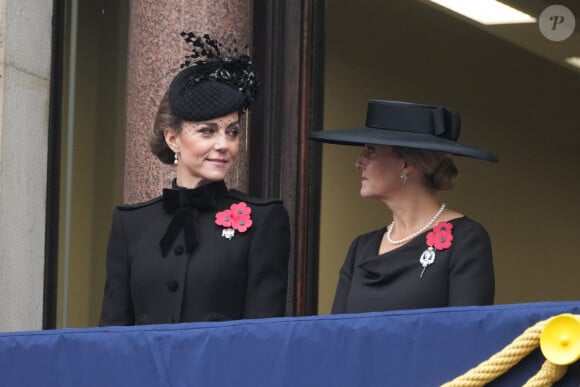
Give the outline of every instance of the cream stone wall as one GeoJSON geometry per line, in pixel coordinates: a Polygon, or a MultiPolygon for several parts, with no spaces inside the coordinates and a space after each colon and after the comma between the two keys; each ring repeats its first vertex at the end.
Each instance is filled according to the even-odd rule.
{"type": "Polygon", "coordinates": [[[52,2],[32,0],[0,0],[0,295],[0,331],[12,331],[38,329],[42,328],[44,259],[47,143],[49,107],[50,67],[51,62],[52,2]]]}

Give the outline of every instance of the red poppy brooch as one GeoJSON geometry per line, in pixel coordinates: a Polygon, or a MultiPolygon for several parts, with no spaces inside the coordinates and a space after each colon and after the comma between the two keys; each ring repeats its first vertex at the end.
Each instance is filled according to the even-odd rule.
{"type": "Polygon", "coordinates": [[[222,236],[230,240],[234,237],[235,231],[246,232],[252,225],[252,220],[250,216],[252,209],[244,202],[238,202],[240,203],[230,205],[230,208],[216,213],[215,218],[215,224],[224,227],[222,231],[222,236]]]}
{"type": "Polygon", "coordinates": [[[422,278],[427,267],[435,261],[435,250],[443,250],[451,247],[453,239],[452,230],[453,226],[451,223],[442,221],[435,226],[431,232],[426,235],[426,243],[428,247],[422,254],[420,258],[420,262],[422,269],[419,277],[422,278]]]}

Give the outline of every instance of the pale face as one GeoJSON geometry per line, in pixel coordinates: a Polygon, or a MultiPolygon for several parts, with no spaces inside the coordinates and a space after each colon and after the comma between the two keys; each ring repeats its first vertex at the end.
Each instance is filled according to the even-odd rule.
{"type": "Polygon", "coordinates": [[[177,133],[171,128],[165,129],[165,139],[170,148],[178,154],[179,161],[177,165],[177,184],[183,187],[194,188],[207,183],[223,180],[234,164],[238,157],[240,145],[240,135],[241,131],[238,111],[221,117],[200,122],[184,122],[181,132],[177,133]]]}
{"type": "Polygon", "coordinates": [[[403,183],[400,176],[405,166],[405,161],[394,152],[392,146],[367,144],[357,159],[355,163],[356,168],[361,172],[361,186],[360,193],[361,197],[366,198],[387,199],[400,189],[403,183]]]}

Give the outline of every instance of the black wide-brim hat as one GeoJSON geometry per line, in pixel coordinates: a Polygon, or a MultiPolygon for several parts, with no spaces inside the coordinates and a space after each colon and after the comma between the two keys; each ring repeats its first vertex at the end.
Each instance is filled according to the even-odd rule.
{"type": "Polygon", "coordinates": [[[395,101],[369,100],[365,126],[361,128],[354,128],[313,132],[310,138],[319,142],[347,145],[377,144],[446,152],[456,155],[470,157],[490,161],[498,161],[497,157],[489,151],[459,143],[458,139],[460,131],[460,117],[458,113],[443,107],[395,101]]]}

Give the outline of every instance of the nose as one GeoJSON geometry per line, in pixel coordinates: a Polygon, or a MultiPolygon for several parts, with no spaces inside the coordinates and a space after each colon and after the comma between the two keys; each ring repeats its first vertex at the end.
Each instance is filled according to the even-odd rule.
{"type": "Polygon", "coordinates": [[[364,152],[361,152],[355,161],[355,168],[360,171],[362,171],[366,164],[365,150],[364,152]]]}
{"type": "Polygon", "coordinates": [[[218,133],[215,139],[214,148],[214,149],[219,150],[223,150],[227,148],[227,141],[226,134],[224,133],[218,133]]]}

